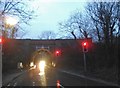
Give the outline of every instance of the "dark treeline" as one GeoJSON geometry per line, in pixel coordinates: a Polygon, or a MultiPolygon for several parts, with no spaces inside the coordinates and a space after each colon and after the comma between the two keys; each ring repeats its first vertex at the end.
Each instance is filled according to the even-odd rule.
{"type": "MultiPolygon", "coordinates": [[[[117,42],[120,41],[120,38],[117,38],[117,40],[119,40],[113,44],[113,47],[112,47],[108,50],[105,43],[93,43],[92,45],[86,54],[86,58],[88,70],[90,71],[94,71],[96,69],[112,68],[112,67],[117,65],[117,67],[119,62],[118,55],[118,50],[120,50],[120,47],[118,46],[120,43],[120,42],[117,42]]],[[[79,67],[84,67],[84,63],[83,56],[82,48],[79,47],[81,46],[76,46],[78,47],[73,47],[65,48],[61,49],[63,50],[61,57],[59,59],[59,64],[57,64],[61,67],[65,67],[69,68],[76,69],[79,67]]]]}

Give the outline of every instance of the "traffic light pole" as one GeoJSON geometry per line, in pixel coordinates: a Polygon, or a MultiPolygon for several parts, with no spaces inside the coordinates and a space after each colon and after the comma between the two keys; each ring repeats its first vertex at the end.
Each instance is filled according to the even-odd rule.
{"type": "MultiPolygon", "coordinates": [[[[86,59],[86,54],[88,51],[88,42],[86,41],[85,40],[82,44],[83,53],[84,65],[84,75],[88,74],[87,73],[87,67],[86,64],[87,66],[86,59]]],[[[85,79],[85,87],[87,87],[87,79],[85,79]]]]}
{"type": "Polygon", "coordinates": [[[84,65],[84,71],[86,72],[87,71],[86,66],[86,54],[88,51],[88,43],[86,42],[84,42],[82,43],[83,53],[84,65]]]}
{"type": "Polygon", "coordinates": [[[87,53],[83,52],[84,58],[84,68],[85,74],[87,70],[86,65],[86,54],[87,53]]]}
{"type": "Polygon", "coordinates": [[[0,87],[2,87],[2,43],[0,43],[0,73],[1,71],[0,76],[0,87]]]}
{"type": "MultiPolygon", "coordinates": [[[[86,64],[86,52],[83,52],[84,64],[84,73],[86,76],[87,71],[86,64]]],[[[85,79],[85,87],[87,88],[87,79],[85,79]]]]}

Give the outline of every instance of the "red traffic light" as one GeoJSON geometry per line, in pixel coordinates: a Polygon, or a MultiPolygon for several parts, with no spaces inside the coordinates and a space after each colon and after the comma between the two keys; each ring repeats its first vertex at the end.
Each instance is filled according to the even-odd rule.
{"type": "Polygon", "coordinates": [[[59,51],[56,51],[56,54],[59,54],[59,51]]]}
{"type": "Polygon", "coordinates": [[[82,44],[83,50],[83,52],[88,52],[88,43],[87,42],[83,42],[82,44]]]}
{"type": "Polygon", "coordinates": [[[86,46],[86,42],[85,41],[84,46],[86,46]]]}
{"type": "Polygon", "coordinates": [[[2,38],[0,38],[0,43],[2,43],[2,38]]]}
{"type": "Polygon", "coordinates": [[[56,50],[55,53],[56,56],[59,56],[61,52],[59,51],[61,50],[56,50]]]}
{"type": "Polygon", "coordinates": [[[87,42],[82,42],[84,43],[81,45],[86,46],[88,45],[87,42]]]}

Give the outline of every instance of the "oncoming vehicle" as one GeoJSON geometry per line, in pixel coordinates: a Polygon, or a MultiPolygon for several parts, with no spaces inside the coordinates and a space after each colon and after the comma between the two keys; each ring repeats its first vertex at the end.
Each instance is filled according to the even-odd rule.
{"type": "Polygon", "coordinates": [[[48,68],[48,69],[56,65],[55,64],[54,62],[53,64],[53,59],[52,55],[48,50],[44,49],[41,49],[35,52],[33,57],[32,60],[33,60],[30,65],[32,66],[30,67],[32,67],[41,73],[45,72],[46,69],[48,68]]]}

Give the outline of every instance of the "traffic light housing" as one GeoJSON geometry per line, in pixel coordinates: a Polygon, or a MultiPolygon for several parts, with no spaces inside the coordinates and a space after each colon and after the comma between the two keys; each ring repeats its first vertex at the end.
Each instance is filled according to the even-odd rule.
{"type": "Polygon", "coordinates": [[[87,43],[86,41],[82,43],[83,52],[88,52],[88,41],[87,43]]]}
{"type": "Polygon", "coordinates": [[[56,56],[59,56],[60,54],[60,50],[56,50],[55,53],[56,56]]]}

